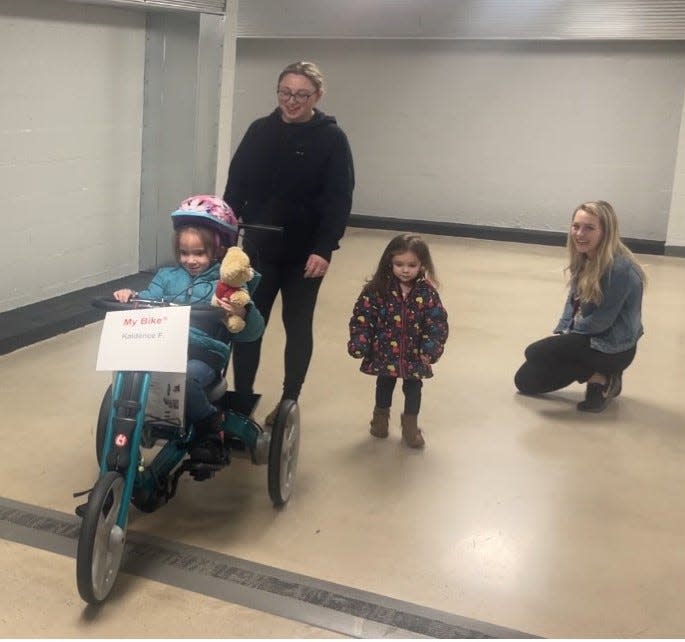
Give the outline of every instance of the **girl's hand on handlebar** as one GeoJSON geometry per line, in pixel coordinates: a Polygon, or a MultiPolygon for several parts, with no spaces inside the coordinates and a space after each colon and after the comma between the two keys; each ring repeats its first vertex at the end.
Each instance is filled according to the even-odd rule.
{"type": "Polygon", "coordinates": [[[114,299],[120,302],[124,303],[128,302],[131,298],[135,296],[136,293],[130,289],[125,288],[115,291],[113,294],[114,299]]]}
{"type": "Polygon", "coordinates": [[[217,299],[218,305],[227,312],[227,316],[237,316],[244,320],[247,315],[247,310],[245,306],[238,305],[238,304],[229,302],[227,299],[217,299]]]}

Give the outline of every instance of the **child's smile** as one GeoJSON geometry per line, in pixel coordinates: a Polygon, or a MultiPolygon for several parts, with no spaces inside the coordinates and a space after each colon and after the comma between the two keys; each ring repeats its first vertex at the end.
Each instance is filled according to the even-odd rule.
{"type": "Polygon", "coordinates": [[[204,245],[202,238],[195,232],[191,230],[184,230],[180,232],[179,241],[179,261],[181,266],[193,276],[197,276],[209,268],[210,264],[210,258],[204,245]]]}

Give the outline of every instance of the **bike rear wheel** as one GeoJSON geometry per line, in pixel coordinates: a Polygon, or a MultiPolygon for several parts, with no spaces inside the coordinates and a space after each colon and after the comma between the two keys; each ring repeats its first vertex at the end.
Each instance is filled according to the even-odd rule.
{"type": "Polygon", "coordinates": [[[99,478],[91,492],[79,535],[77,551],[77,584],[79,593],[83,600],[91,604],[99,604],[109,595],[118,574],[124,552],[127,524],[121,527],[116,523],[123,499],[124,485],[124,478],[119,472],[109,471],[99,478]]]}

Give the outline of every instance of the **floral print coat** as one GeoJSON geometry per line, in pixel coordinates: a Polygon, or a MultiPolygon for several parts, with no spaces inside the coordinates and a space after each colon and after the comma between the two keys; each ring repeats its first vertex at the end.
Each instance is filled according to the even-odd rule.
{"type": "Polygon", "coordinates": [[[448,333],[447,313],[434,286],[424,278],[418,278],[410,292],[403,298],[399,282],[394,281],[389,297],[362,291],[356,303],[349,323],[350,337],[347,350],[352,357],[362,359],[360,370],[366,374],[396,377],[404,379],[433,377],[431,365],[439,359],[443,352],[448,333]]]}

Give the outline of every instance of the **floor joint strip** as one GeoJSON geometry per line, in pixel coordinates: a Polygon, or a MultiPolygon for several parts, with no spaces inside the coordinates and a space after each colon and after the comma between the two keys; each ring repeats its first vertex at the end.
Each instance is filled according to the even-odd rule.
{"type": "MultiPolygon", "coordinates": [[[[372,593],[263,565],[227,555],[129,530],[121,572],[143,577],[233,603],[357,638],[412,637],[447,638],[532,638],[536,636],[372,593]]],[[[75,558],[81,520],[75,516],[0,497],[0,538],[75,558]]]]}

